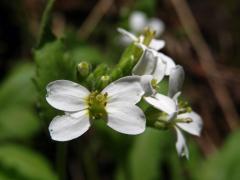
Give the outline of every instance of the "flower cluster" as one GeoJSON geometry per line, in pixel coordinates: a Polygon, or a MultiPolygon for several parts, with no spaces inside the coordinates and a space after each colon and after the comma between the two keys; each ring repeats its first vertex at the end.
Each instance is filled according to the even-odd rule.
{"type": "MultiPolygon", "coordinates": [[[[164,40],[159,40],[152,38],[147,41],[144,34],[137,36],[119,27],[118,31],[136,46],[141,49],[142,54],[132,69],[132,75],[123,77],[109,84],[102,89],[98,89],[91,92],[85,87],[77,83],[66,80],[59,80],[52,82],[47,85],[47,94],[46,99],[49,104],[56,109],[64,111],[64,115],[56,116],[49,125],[50,134],[52,139],[58,141],[66,141],[71,140],[80,136],[88,130],[94,121],[102,120],[106,121],[106,125],[115,130],[121,133],[133,135],[139,134],[145,131],[147,118],[143,110],[136,105],[144,98],[144,101],[159,111],[159,116],[154,120],[153,127],[160,129],[168,129],[172,128],[176,131],[177,137],[176,148],[179,155],[188,157],[188,149],[182,131],[183,130],[193,135],[199,136],[202,128],[202,121],[200,116],[192,110],[186,102],[179,98],[185,75],[182,67],[178,65],[169,57],[158,51],[165,46],[164,40]],[[169,76],[169,88],[168,95],[161,94],[157,90],[158,85],[165,76],[169,76]]],[[[154,35],[154,31],[150,30],[151,34],[154,35]]]]}

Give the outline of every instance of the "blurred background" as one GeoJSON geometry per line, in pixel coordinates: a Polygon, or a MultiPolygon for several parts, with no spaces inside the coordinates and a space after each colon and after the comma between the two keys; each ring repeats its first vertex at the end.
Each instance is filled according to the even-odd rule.
{"type": "Polygon", "coordinates": [[[159,180],[163,179],[176,180],[186,179],[217,180],[240,180],[240,133],[239,129],[240,93],[240,25],[239,21],[240,11],[240,1],[236,0],[137,0],[87,0],[56,0],[53,6],[49,28],[50,34],[47,42],[38,38],[41,33],[41,19],[48,0],[0,0],[0,7],[0,173],[0,180],[53,180],[57,179],[82,180],[114,179],[119,180],[159,180]],[[134,11],[140,11],[148,18],[156,18],[164,22],[164,30],[158,37],[166,41],[166,47],[162,50],[184,68],[186,73],[186,79],[183,90],[183,94],[189,101],[194,110],[202,116],[204,123],[202,136],[198,138],[187,136],[188,143],[190,148],[190,159],[178,158],[175,148],[175,134],[170,131],[160,131],[148,128],[145,133],[137,136],[129,136],[120,134],[100,124],[93,128],[78,139],[65,143],[58,143],[51,140],[48,131],[48,125],[55,113],[40,97],[45,95],[45,84],[55,77],[69,79],[73,76],[68,70],[75,64],[86,59],[94,65],[104,60],[110,64],[116,64],[125,46],[115,28],[122,27],[131,30],[129,18],[134,11]],[[51,64],[56,59],[61,59],[57,69],[51,69],[51,64]],[[65,48],[58,42],[53,37],[65,39],[65,48]],[[72,61],[66,66],[60,63],[68,62],[68,58],[72,61]]]}

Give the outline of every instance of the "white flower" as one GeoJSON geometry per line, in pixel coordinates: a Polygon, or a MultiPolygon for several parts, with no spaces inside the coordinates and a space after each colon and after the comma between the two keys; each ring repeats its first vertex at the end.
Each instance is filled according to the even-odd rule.
{"type": "MultiPolygon", "coordinates": [[[[133,33],[129,32],[124,29],[120,28],[117,28],[118,32],[122,34],[124,38],[125,36],[127,40],[124,40],[130,42],[128,43],[134,42],[138,43],[143,44],[144,36],[142,35],[139,37],[135,36],[133,33]]],[[[161,49],[165,46],[165,41],[162,40],[152,39],[149,45],[149,48],[153,49],[157,51],[161,49]]]]}
{"type": "Polygon", "coordinates": [[[200,133],[203,125],[201,117],[196,113],[192,111],[193,112],[189,112],[184,109],[180,109],[179,106],[178,101],[178,97],[180,94],[180,90],[182,86],[184,78],[184,72],[181,66],[177,66],[171,70],[169,82],[169,96],[167,96],[157,93],[149,97],[145,97],[144,99],[151,105],[156,108],[166,113],[167,115],[167,124],[175,129],[177,134],[177,138],[176,147],[177,151],[180,156],[184,156],[189,157],[188,147],[187,147],[185,139],[181,130],[183,130],[193,135],[200,136],[200,133]]]}
{"type": "Polygon", "coordinates": [[[47,94],[46,99],[48,103],[56,109],[64,111],[65,115],[55,117],[50,124],[49,127],[50,134],[53,140],[60,141],[66,141],[71,140],[80,136],[88,130],[92,122],[96,119],[102,119],[106,120],[108,126],[121,133],[134,135],[142,133],[145,129],[146,120],[144,114],[138,106],[134,105],[140,101],[144,91],[140,83],[141,79],[139,76],[129,76],[120,79],[110,84],[100,92],[90,92],[84,87],[76,83],[66,80],[59,80],[52,82],[47,85],[47,94]]]}
{"type": "Polygon", "coordinates": [[[164,22],[157,18],[151,18],[149,19],[147,18],[145,13],[141,11],[134,11],[130,16],[129,18],[129,22],[130,30],[134,32],[134,33],[138,33],[142,32],[145,27],[148,27],[156,31],[156,36],[160,36],[163,32],[165,28],[164,22]]]}
{"type": "Polygon", "coordinates": [[[171,69],[175,67],[176,65],[172,58],[169,57],[164,54],[146,46],[141,43],[138,43],[138,46],[142,48],[144,52],[140,59],[133,69],[132,73],[135,75],[152,75],[155,80],[157,80],[157,82],[160,82],[166,74],[167,77],[170,73],[171,69]]]}
{"type": "Polygon", "coordinates": [[[134,33],[138,33],[142,31],[144,31],[142,30],[146,27],[147,21],[147,19],[146,14],[140,11],[135,11],[131,13],[129,17],[129,26],[132,32],[133,31],[134,33]]]}
{"type": "Polygon", "coordinates": [[[175,61],[174,63],[173,59],[158,51],[164,47],[166,42],[162,40],[152,39],[149,45],[150,46],[147,46],[143,44],[144,36],[137,37],[133,34],[121,28],[118,28],[118,31],[126,37],[132,42],[135,42],[139,47],[143,49],[143,53],[140,59],[136,65],[134,67],[132,73],[135,75],[152,75],[154,79],[158,82],[159,82],[163,79],[164,75],[169,75],[172,68],[176,66],[175,61]]]}
{"type": "Polygon", "coordinates": [[[152,29],[156,31],[156,37],[160,36],[164,31],[165,29],[165,25],[163,21],[157,18],[150,18],[147,25],[150,29],[152,29]]]}

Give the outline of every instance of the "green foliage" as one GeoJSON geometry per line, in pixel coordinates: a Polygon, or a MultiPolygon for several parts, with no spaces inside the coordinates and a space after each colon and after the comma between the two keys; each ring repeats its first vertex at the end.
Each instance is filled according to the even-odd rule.
{"type": "Polygon", "coordinates": [[[118,180],[125,180],[129,179],[138,180],[146,180],[175,179],[179,180],[190,179],[193,177],[193,172],[197,172],[199,167],[201,156],[196,145],[191,143],[190,146],[191,153],[189,162],[183,158],[178,157],[177,153],[175,149],[175,139],[172,133],[168,132],[163,132],[149,128],[142,134],[136,137],[136,139],[133,144],[132,148],[129,152],[127,161],[119,166],[117,171],[116,178],[118,180]]]}
{"type": "Polygon", "coordinates": [[[78,45],[68,50],[70,50],[71,57],[76,64],[77,64],[82,61],[85,61],[95,66],[100,63],[108,61],[107,60],[107,58],[97,49],[89,46],[83,45],[78,45]]]}
{"type": "Polygon", "coordinates": [[[9,74],[9,75],[0,86],[0,103],[1,107],[4,107],[12,105],[21,105],[26,106],[33,104],[35,100],[36,94],[33,84],[31,80],[33,78],[35,70],[34,66],[31,64],[22,64],[20,65],[15,67],[9,74]]]}
{"type": "Polygon", "coordinates": [[[0,104],[2,108],[0,110],[0,140],[11,139],[28,139],[37,133],[40,127],[40,123],[37,118],[36,114],[34,112],[33,106],[35,102],[35,98],[36,94],[35,89],[33,85],[32,80],[34,73],[35,67],[31,64],[23,64],[17,66],[4,81],[1,86],[0,91],[0,104]]]}
{"type": "Polygon", "coordinates": [[[137,10],[140,10],[146,13],[150,16],[153,16],[155,13],[154,14],[157,3],[157,1],[155,0],[138,0],[135,5],[137,10]]]}
{"type": "Polygon", "coordinates": [[[8,108],[3,108],[0,112],[0,140],[9,139],[28,139],[30,138],[38,132],[40,127],[40,123],[36,115],[29,109],[25,107],[17,106],[13,106],[8,108]]]}
{"type": "Polygon", "coordinates": [[[51,30],[51,11],[54,4],[55,0],[48,0],[47,4],[42,17],[40,31],[37,43],[36,48],[40,48],[41,47],[47,42],[51,41],[55,39],[53,34],[51,30]]]}
{"type": "Polygon", "coordinates": [[[152,130],[148,129],[146,132],[138,137],[135,142],[132,150],[130,154],[129,162],[129,166],[131,169],[131,178],[134,180],[144,180],[157,179],[159,176],[160,171],[158,170],[159,168],[159,162],[162,157],[160,157],[164,154],[161,154],[160,149],[161,143],[161,135],[162,134],[157,131],[152,130]]]}
{"type": "Polygon", "coordinates": [[[3,180],[16,180],[14,179],[23,180],[55,180],[57,179],[46,159],[44,158],[39,154],[25,147],[19,145],[13,144],[2,144],[0,147],[0,179],[3,180]]]}
{"type": "Polygon", "coordinates": [[[196,172],[195,177],[196,175],[196,179],[213,180],[238,180],[240,179],[240,175],[239,171],[240,167],[240,158],[239,154],[240,150],[239,142],[240,136],[240,131],[238,131],[230,136],[222,148],[222,149],[212,156],[205,162],[202,165],[201,171],[196,172]]]}
{"type": "Polygon", "coordinates": [[[35,79],[35,81],[39,94],[39,105],[43,114],[41,114],[43,119],[47,121],[50,121],[53,116],[55,115],[54,110],[50,109],[45,99],[46,91],[46,87],[49,82],[56,80],[63,79],[75,81],[76,70],[73,62],[70,56],[66,51],[66,49],[62,40],[56,40],[56,41],[49,43],[45,44],[42,48],[35,51],[34,55],[35,61],[37,65],[37,75],[35,79]]]}

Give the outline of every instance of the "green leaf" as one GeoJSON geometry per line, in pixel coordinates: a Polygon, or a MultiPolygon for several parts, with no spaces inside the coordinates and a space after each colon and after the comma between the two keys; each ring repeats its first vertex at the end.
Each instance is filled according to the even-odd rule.
{"type": "Polygon", "coordinates": [[[107,58],[97,49],[92,47],[86,46],[80,45],[82,46],[77,46],[70,50],[71,57],[76,64],[80,63],[81,61],[85,61],[95,66],[100,63],[108,61],[107,60],[107,58]]]}
{"type": "Polygon", "coordinates": [[[161,133],[158,131],[151,129],[147,129],[144,133],[137,138],[131,153],[130,152],[129,167],[131,167],[131,175],[133,180],[146,180],[155,179],[159,176],[159,172],[158,167],[160,159],[162,155],[160,151],[161,137],[161,133]]]}
{"type": "Polygon", "coordinates": [[[45,99],[46,93],[46,87],[49,82],[56,80],[62,79],[76,81],[76,69],[75,65],[70,56],[66,51],[66,49],[64,45],[64,42],[60,40],[56,40],[56,41],[49,43],[48,43],[42,47],[42,48],[35,51],[34,56],[37,66],[37,74],[35,80],[36,85],[39,93],[39,104],[42,114],[41,112],[41,117],[45,120],[49,121],[53,118],[52,117],[56,115],[56,111],[53,110],[47,103],[45,99]]]}
{"type": "Polygon", "coordinates": [[[4,81],[1,85],[0,92],[0,104],[2,108],[0,110],[0,140],[13,139],[28,139],[37,133],[40,127],[40,123],[35,113],[33,108],[36,98],[36,90],[34,87],[32,80],[34,73],[35,69],[33,64],[21,64],[16,67],[12,70],[10,74],[4,81]]]}
{"type": "Polygon", "coordinates": [[[0,146],[0,176],[1,180],[15,179],[22,180],[56,180],[57,178],[55,174],[53,172],[48,162],[44,157],[37,153],[25,147],[19,145],[13,144],[5,144],[0,146]]]}
{"type": "Polygon", "coordinates": [[[195,177],[196,175],[196,179],[213,180],[217,179],[218,180],[238,180],[240,179],[240,175],[239,171],[240,167],[240,158],[239,154],[240,150],[239,142],[240,136],[240,131],[238,131],[230,136],[227,140],[223,147],[217,153],[212,156],[205,162],[202,165],[201,171],[196,172],[195,177]]]}
{"type": "Polygon", "coordinates": [[[69,53],[66,52],[66,49],[62,40],[56,40],[56,41],[49,43],[47,43],[44,47],[40,49],[35,51],[34,55],[37,66],[37,73],[36,82],[38,87],[41,91],[41,92],[45,94],[45,88],[48,83],[54,80],[61,79],[74,80],[75,74],[75,68],[74,63],[73,63],[69,53]]]}
{"type": "Polygon", "coordinates": [[[22,64],[15,67],[10,73],[10,74],[4,81],[0,86],[0,103],[1,107],[4,107],[12,105],[16,105],[27,106],[31,105],[35,102],[36,92],[34,86],[32,82],[32,79],[34,75],[35,70],[34,65],[29,63],[30,64],[22,64]]]}
{"type": "Polygon", "coordinates": [[[9,139],[26,139],[30,138],[38,132],[40,128],[40,123],[38,117],[37,119],[37,115],[32,112],[32,110],[23,106],[12,106],[10,107],[1,109],[0,114],[0,140],[9,139]]]}

